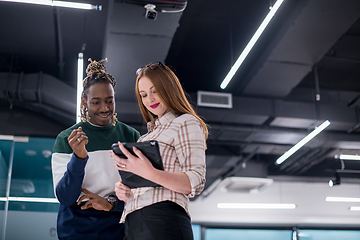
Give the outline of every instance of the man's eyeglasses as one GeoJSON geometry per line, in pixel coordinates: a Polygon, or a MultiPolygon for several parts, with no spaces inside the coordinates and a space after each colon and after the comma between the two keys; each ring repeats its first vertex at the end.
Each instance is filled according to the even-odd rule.
{"type": "Polygon", "coordinates": [[[165,65],[160,62],[155,62],[157,63],[152,63],[145,66],[137,69],[136,74],[136,75],[140,75],[138,74],[140,73],[142,69],[149,67],[150,69],[154,70],[161,66],[166,70],[167,70],[165,66],[165,65]]]}

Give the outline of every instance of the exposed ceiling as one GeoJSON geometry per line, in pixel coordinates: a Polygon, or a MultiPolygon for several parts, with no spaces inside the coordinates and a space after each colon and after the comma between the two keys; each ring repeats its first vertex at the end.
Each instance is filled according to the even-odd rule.
{"type": "Polygon", "coordinates": [[[343,178],[360,180],[360,161],[345,161],[343,168],[340,161],[334,158],[334,154],[345,153],[356,154],[360,152],[360,121],[359,117],[360,95],[360,0],[285,0],[280,8],[226,89],[222,90],[219,85],[269,11],[272,0],[219,0],[175,1],[101,1],[91,0],[86,2],[102,5],[102,11],[89,11],[5,2],[0,1],[0,112],[0,134],[42,137],[54,137],[61,131],[74,123],[76,106],[76,65],[78,52],[83,51],[85,59],[90,58],[97,60],[107,57],[109,61],[106,65],[108,72],[117,79],[116,96],[116,109],[119,119],[145,132],[145,128],[134,97],[135,70],[149,62],[162,61],[174,69],[197,110],[210,126],[207,155],[207,188],[216,181],[231,176],[254,177],[289,176],[331,179],[337,170],[343,178]],[[197,91],[232,93],[232,108],[221,108],[197,106],[197,91]],[[331,120],[331,125],[282,164],[276,165],[275,160],[325,120],[331,120]],[[155,3],[158,14],[155,20],[145,18],[145,3],[155,3]],[[318,93],[321,100],[315,100],[318,93]]]}

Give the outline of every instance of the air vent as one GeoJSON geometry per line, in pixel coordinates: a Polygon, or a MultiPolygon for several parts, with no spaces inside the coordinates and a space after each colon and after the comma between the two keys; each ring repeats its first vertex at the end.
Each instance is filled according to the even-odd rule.
{"type": "Polygon", "coordinates": [[[198,91],[197,94],[197,102],[198,106],[212,107],[221,108],[232,108],[232,94],[228,93],[207,92],[204,91],[198,91]]]}
{"type": "Polygon", "coordinates": [[[268,186],[272,184],[273,180],[272,179],[264,178],[241,177],[228,177],[223,180],[218,186],[218,188],[222,191],[227,192],[248,193],[255,193],[268,186]]]}

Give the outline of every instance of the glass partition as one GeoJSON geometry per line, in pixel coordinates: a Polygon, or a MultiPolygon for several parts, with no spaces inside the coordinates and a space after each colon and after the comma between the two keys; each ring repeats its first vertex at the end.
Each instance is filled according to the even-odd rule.
{"type": "Polygon", "coordinates": [[[299,229],[298,231],[298,235],[300,240],[356,240],[360,239],[360,231],[358,230],[313,230],[299,229]]]}
{"type": "Polygon", "coordinates": [[[7,210],[8,208],[8,204],[7,197],[9,194],[9,184],[8,179],[10,160],[11,155],[13,147],[13,137],[11,136],[2,136],[0,142],[0,239],[5,239],[6,220],[8,212],[7,210]]]}
{"type": "Polygon", "coordinates": [[[205,240],[217,240],[221,239],[232,240],[265,240],[263,239],[270,240],[292,240],[292,230],[277,230],[255,229],[229,229],[213,228],[209,228],[205,230],[205,240]]]}
{"type": "Polygon", "coordinates": [[[0,182],[1,180],[0,195],[1,239],[57,239],[56,230],[56,220],[58,208],[58,203],[54,195],[52,183],[51,164],[51,158],[52,150],[55,139],[45,138],[11,137],[9,135],[7,140],[0,140],[0,182]],[[18,226],[22,226],[20,232],[18,226]]]}
{"type": "Polygon", "coordinates": [[[192,224],[192,228],[193,232],[194,240],[201,240],[201,227],[200,225],[192,224]]]}
{"type": "Polygon", "coordinates": [[[55,199],[52,182],[51,159],[52,150],[55,139],[39,138],[29,138],[27,142],[15,142],[15,147],[13,167],[10,194],[11,198],[10,199],[9,210],[14,211],[30,211],[53,212],[57,212],[58,208],[58,204],[54,204],[55,199]]]}

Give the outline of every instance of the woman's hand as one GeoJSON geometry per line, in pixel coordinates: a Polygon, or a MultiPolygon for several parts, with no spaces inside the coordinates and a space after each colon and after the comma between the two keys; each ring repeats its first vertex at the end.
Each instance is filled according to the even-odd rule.
{"type": "Polygon", "coordinates": [[[83,132],[81,127],[78,128],[73,130],[69,136],[68,138],[68,142],[70,146],[74,152],[76,156],[80,159],[84,160],[87,156],[88,154],[86,149],[85,146],[88,142],[88,138],[84,132],[83,132]]]}
{"type": "Polygon", "coordinates": [[[125,148],[121,142],[118,142],[119,148],[123,154],[127,157],[127,159],[121,158],[118,156],[112,151],[110,151],[110,155],[115,163],[113,166],[117,169],[123,171],[130,172],[140,176],[146,179],[150,179],[153,174],[155,174],[156,169],[155,169],[151,163],[145,155],[143,155],[141,151],[135,147],[133,147],[133,151],[136,155],[136,156],[132,154],[125,148]]]}
{"type": "MultiPolygon", "coordinates": [[[[190,181],[188,177],[185,173],[181,172],[171,172],[167,171],[159,170],[153,167],[150,161],[144,156],[140,150],[133,146],[133,150],[136,156],[132,155],[119,141],[118,143],[121,151],[128,159],[121,158],[116,155],[113,151],[110,151],[110,155],[115,163],[113,166],[117,169],[123,171],[130,172],[149,180],[176,192],[187,194],[191,194],[191,185],[190,181]]],[[[117,195],[119,199],[124,196],[117,195]]],[[[125,185],[121,184],[121,185],[126,187],[125,185]]]]}
{"type": "Polygon", "coordinates": [[[86,188],[82,188],[82,192],[86,193],[79,199],[77,204],[80,205],[83,199],[88,199],[86,202],[81,208],[83,210],[91,208],[102,211],[110,211],[112,207],[111,203],[108,202],[107,199],[102,197],[98,195],[93,193],[87,189],[86,188]]]}
{"type": "Polygon", "coordinates": [[[120,181],[115,184],[115,193],[118,199],[123,201],[126,202],[127,200],[128,199],[132,197],[132,192],[130,188],[123,184],[122,183],[121,179],[120,181]]]}

